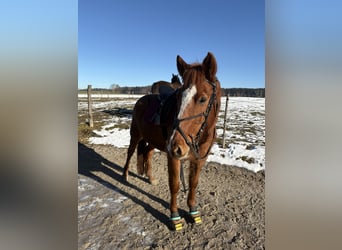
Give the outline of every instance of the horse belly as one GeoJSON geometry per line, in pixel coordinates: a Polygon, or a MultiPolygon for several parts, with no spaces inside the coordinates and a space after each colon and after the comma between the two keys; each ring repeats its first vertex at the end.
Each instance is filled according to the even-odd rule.
{"type": "Polygon", "coordinates": [[[161,130],[160,126],[156,126],[149,124],[144,124],[142,127],[141,133],[144,140],[156,147],[158,149],[162,151],[165,151],[166,149],[166,141],[163,137],[162,128],[161,130]]]}

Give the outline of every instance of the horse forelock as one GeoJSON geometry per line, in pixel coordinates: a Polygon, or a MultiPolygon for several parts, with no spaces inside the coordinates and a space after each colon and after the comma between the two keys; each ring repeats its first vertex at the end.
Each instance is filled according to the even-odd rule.
{"type": "Polygon", "coordinates": [[[196,85],[198,91],[202,90],[201,89],[201,86],[203,86],[202,82],[206,81],[205,73],[203,68],[201,64],[196,63],[194,64],[193,64],[184,72],[183,77],[183,82],[184,88],[188,88],[191,85],[196,85]]]}

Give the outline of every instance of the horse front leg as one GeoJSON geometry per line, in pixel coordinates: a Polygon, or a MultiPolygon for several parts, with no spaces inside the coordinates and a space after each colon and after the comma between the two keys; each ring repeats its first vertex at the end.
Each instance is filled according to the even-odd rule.
{"type": "Polygon", "coordinates": [[[171,220],[173,229],[177,230],[181,230],[182,228],[183,219],[180,216],[178,210],[177,201],[177,197],[179,189],[180,183],[179,184],[180,172],[180,161],[168,155],[168,164],[169,182],[169,186],[171,195],[170,206],[171,215],[170,220],[171,220]]]}
{"type": "Polygon", "coordinates": [[[191,217],[193,222],[197,224],[202,222],[201,219],[200,214],[197,208],[196,203],[196,189],[198,185],[200,173],[203,166],[205,162],[205,160],[197,160],[199,161],[190,162],[189,183],[189,190],[187,202],[190,211],[189,212],[190,217],[191,217]]]}

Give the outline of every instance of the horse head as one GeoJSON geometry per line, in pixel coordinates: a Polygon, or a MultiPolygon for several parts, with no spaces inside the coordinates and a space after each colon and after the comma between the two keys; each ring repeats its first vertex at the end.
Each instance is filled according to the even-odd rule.
{"type": "Polygon", "coordinates": [[[177,65],[178,71],[183,80],[183,86],[176,92],[177,106],[176,117],[170,135],[167,148],[170,155],[180,160],[192,157],[196,159],[201,159],[206,158],[209,152],[215,136],[215,126],[219,110],[220,98],[220,83],[216,77],[217,65],[215,57],[209,52],[202,63],[187,64],[178,54],[177,59],[177,65]]]}
{"type": "Polygon", "coordinates": [[[176,74],[172,74],[171,83],[172,84],[177,83],[181,84],[181,82],[178,75],[176,74]]]}

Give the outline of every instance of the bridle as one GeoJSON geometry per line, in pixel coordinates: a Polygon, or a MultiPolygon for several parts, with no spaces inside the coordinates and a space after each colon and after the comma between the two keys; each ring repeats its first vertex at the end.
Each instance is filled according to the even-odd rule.
{"type": "MultiPolygon", "coordinates": [[[[199,114],[180,119],[176,117],[174,121],[173,128],[177,130],[182,136],[185,141],[191,150],[194,154],[196,159],[198,160],[203,159],[207,157],[210,151],[211,147],[210,146],[208,150],[204,156],[200,156],[199,153],[199,142],[202,135],[206,126],[207,126],[207,120],[210,112],[216,99],[217,94],[216,83],[210,81],[206,79],[206,82],[210,84],[212,86],[213,90],[205,112],[199,113],[199,114]],[[204,116],[204,121],[201,126],[196,136],[194,137],[190,135],[191,141],[189,141],[183,130],[180,127],[180,123],[184,121],[191,120],[202,116],[204,116]]],[[[216,102],[215,110],[216,109],[217,111],[218,107],[218,103],[216,102]]],[[[213,136],[214,138],[215,134],[214,132],[213,136]]]]}

